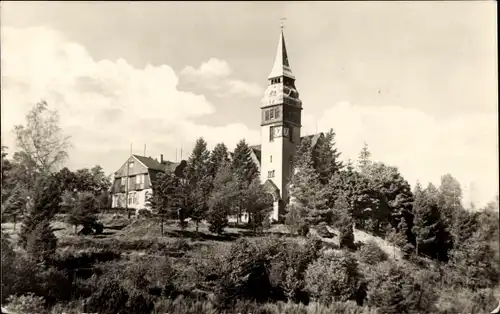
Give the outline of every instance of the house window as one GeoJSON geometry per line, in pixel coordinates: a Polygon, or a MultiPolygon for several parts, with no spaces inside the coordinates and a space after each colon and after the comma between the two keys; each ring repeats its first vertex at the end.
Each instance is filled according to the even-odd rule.
{"type": "Polygon", "coordinates": [[[128,199],[128,203],[129,205],[136,204],[136,205],[138,204],[138,200],[137,193],[133,192],[134,193],[129,193],[128,199]]]}
{"type": "Polygon", "coordinates": [[[121,186],[125,186],[126,184],[126,177],[121,177],[121,186]]]}
{"type": "Polygon", "coordinates": [[[140,174],[142,175],[137,175],[136,178],[136,184],[140,184],[144,183],[144,175],[140,174]]]}
{"type": "Polygon", "coordinates": [[[270,132],[269,138],[270,142],[274,141],[274,127],[271,127],[269,128],[270,132]]]}
{"type": "Polygon", "coordinates": [[[275,108],[275,118],[280,118],[280,109],[279,108],[275,108]]]}
{"type": "Polygon", "coordinates": [[[272,171],[268,171],[268,178],[274,178],[275,172],[273,169],[272,171]]]}
{"type": "Polygon", "coordinates": [[[134,161],[130,161],[129,164],[129,168],[133,168],[134,166],[134,161]]]}
{"type": "Polygon", "coordinates": [[[269,111],[266,110],[265,113],[265,121],[269,120],[269,111]]]}
{"type": "Polygon", "coordinates": [[[269,118],[272,119],[274,118],[274,109],[270,109],[272,110],[269,110],[269,118]]]}
{"type": "Polygon", "coordinates": [[[270,155],[270,162],[272,162],[272,155],[270,155]]]}

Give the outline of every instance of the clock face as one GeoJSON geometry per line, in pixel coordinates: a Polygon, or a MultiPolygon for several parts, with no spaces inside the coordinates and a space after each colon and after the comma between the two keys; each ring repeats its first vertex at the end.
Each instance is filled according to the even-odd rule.
{"type": "Polygon", "coordinates": [[[280,137],[282,133],[282,128],[280,127],[275,127],[274,130],[274,136],[276,137],[280,137]]]}

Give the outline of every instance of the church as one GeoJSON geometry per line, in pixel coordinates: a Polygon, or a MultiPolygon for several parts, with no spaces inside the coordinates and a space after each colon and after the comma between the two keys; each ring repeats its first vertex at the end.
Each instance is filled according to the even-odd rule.
{"type": "MultiPolygon", "coordinates": [[[[268,85],[261,103],[261,134],[260,145],[251,146],[252,152],[259,169],[261,181],[274,196],[274,204],[271,219],[277,221],[284,210],[285,205],[290,201],[288,187],[293,169],[293,159],[298,145],[302,139],[301,132],[301,122],[302,104],[295,83],[295,77],[292,72],[289,61],[284,37],[283,28],[281,28],[274,64],[268,77],[268,85]]],[[[309,135],[314,148],[323,137],[323,133],[309,135]]]]}
{"type": "MultiPolygon", "coordinates": [[[[290,66],[283,32],[283,28],[281,28],[274,64],[268,77],[268,85],[261,102],[261,132],[260,145],[250,146],[252,158],[260,173],[261,182],[273,196],[274,202],[271,220],[278,221],[290,199],[288,188],[293,169],[293,159],[298,145],[303,138],[301,134],[301,122],[302,104],[295,83],[295,79],[290,66]]],[[[170,170],[176,173],[181,173],[186,164],[186,160],[179,163],[164,161],[162,155],[160,161],[145,156],[131,155],[116,173],[111,191],[113,208],[127,207],[136,209],[147,208],[147,200],[152,191],[151,183],[158,172],[170,170]]],[[[323,133],[308,135],[314,148],[323,138],[323,133]]],[[[244,221],[248,218],[246,213],[240,220],[244,221]]]]}

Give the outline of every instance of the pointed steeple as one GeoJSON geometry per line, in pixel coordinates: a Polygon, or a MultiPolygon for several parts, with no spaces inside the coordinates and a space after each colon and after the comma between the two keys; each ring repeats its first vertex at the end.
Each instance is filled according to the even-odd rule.
{"type": "Polygon", "coordinates": [[[283,31],[283,26],[281,30],[277,50],[274,65],[268,79],[284,76],[288,77],[292,79],[295,79],[294,75],[293,75],[289,64],[287,52],[285,42],[283,31]]]}

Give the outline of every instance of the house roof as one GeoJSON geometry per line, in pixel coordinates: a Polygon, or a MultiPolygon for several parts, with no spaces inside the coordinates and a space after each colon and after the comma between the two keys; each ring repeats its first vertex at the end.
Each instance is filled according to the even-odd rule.
{"type": "Polygon", "coordinates": [[[150,157],[141,156],[137,155],[133,155],[133,157],[140,161],[143,164],[149,169],[161,171],[164,171],[165,167],[165,165],[163,165],[156,160],[150,157]]]}
{"type": "Polygon", "coordinates": [[[170,171],[174,172],[179,165],[181,164],[180,162],[164,161],[161,163],[156,159],[150,158],[152,157],[148,157],[137,155],[133,155],[134,159],[135,158],[145,165],[148,169],[148,170],[165,171],[170,171]]]}

